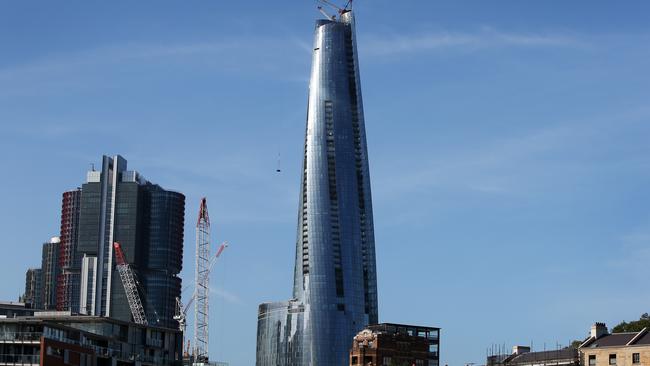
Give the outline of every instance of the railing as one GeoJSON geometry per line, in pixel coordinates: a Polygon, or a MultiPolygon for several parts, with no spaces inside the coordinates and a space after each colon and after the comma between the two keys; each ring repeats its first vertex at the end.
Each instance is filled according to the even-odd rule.
{"type": "Polygon", "coordinates": [[[40,341],[40,336],[41,338],[42,333],[38,332],[0,332],[0,341],[40,341]]]}
{"type": "Polygon", "coordinates": [[[40,355],[31,355],[9,354],[0,354],[0,365],[40,365],[40,355]]]}

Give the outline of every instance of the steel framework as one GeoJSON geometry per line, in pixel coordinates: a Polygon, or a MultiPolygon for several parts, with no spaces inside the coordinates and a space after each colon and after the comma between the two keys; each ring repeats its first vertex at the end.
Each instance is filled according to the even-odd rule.
{"type": "Polygon", "coordinates": [[[113,245],[119,274],[125,290],[126,295],[132,314],[135,323],[144,325],[148,324],[142,301],[138,292],[136,279],[132,269],[126,261],[120,245],[117,241],[113,245]]]}
{"type": "Polygon", "coordinates": [[[208,361],[209,331],[208,332],[209,320],[209,282],[210,260],[210,222],[209,218],[206,198],[202,198],[199,211],[196,230],[196,263],[195,278],[196,284],[194,296],[195,300],[194,353],[197,362],[208,361]]]}

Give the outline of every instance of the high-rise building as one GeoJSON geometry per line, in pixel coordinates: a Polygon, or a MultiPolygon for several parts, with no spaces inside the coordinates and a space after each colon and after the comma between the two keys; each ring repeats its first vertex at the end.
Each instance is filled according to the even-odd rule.
{"type": "Polygon", "coordinates": [[[30,304],[31,308],[38,309],[42,309],[43,304],[41,296],[42,296],[42,272],[40,268],[29,268],[26,273],[25,288],[25,292],[21,300],[26,304],[30,304]]]}
{"type": "Polygon", "coordinates": [[[59,253],[58,257],[60,270],[57,280],[57,296],[56,309],[60,311],[70,311],[73,313],[79,313],[79,300],[81,259],[77,253],[81,189],[80,188],[63,193],[61,216],[59,253]]]}
{"type": "Polygon", "coordinates": [[[41,282],[42,286],[42,293],[41,297],[42,303],[42,309],[47,310],[56,310],[57,292],[57,278],[60,271],[58,257],[59,253],[60,237],[53,237],[50,241],[43,244],[42,253],[42,262],[41,267],[42,278],[41,282]]]}
{"type": "Polygon", "coordinates": [[[86,182],[81,190],[77,251],[80,259],[80,313],[89,315],[104,316],[130,321],[131,313],[125,291],[115,265],[112,242],[119,242],[129,263],[139,280],[140,290],[149,324],[169,328],[177,327],[177,322],[173,320],[176,296],[180,296],[181,281],[178,275],[182,268],[183,233],[185,196],[180,193],[165,190],[159,186],[147,181],[137,172],[127,170],[127,161],[119,155],[114,157],[104,156],[101,171],[88,171],[86,182]]]}
{"type": "Polygon", "coordinates": [[[317,21],[315,33],[300,197],[293,294],[293,301],[263,304],[259,306],[258,323],[257,366],[296,365],[340,366],[348,363],[350,340],[367,325],[378,322],[378,310],[373,220],[368,161],[353,12],[344,8],[337,18],[317,21]]]}

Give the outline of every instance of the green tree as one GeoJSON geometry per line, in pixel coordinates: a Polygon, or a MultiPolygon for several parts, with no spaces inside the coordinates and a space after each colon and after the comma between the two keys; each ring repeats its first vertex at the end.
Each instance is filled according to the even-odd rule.
{"type": "Polygon", "coordinates": [[[650,316],[647,312],[640,316],[640,319],[636,321],[632,321],[628,322],[624,321],[615,326],[612,330],[612,333],[633,332],[638,332],[647,327],[650,328],[650,316]]]}
{"type": "Polygon", "coordinates": [[[580,340],[574,340],[573,342],[572,340],[570,347],[573,348],[578,349],[579,347],[584,341],[580,340]]]}

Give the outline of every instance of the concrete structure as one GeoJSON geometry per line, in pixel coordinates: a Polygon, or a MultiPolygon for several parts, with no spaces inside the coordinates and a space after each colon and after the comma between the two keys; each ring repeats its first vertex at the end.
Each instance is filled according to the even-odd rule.
{"type": "Polygon", "coordinates": [[[349,355],[349,365],[355,365],[392,366],[397,365],[412,366],[438,366],[440,357],[440,328],[386,323],[370,326],[360,332],[354,337],[349,355]]]}
{"type": "Polygon", "coordinates": [[[590,336],[579,348],[580,352],[581,364],[584,366],[638,366],[650,364],[650,333],[647,328],[644,329],[639,332],[625,333],[609,333],[604,323],[596,323],[591,329],[590,336]]]}
{"type": "Polygon", "coordinates": [[[341,9],[337,18],[318,20],[316,24],[303,162],[295,259],[294,283],[292,301],[261,304],[258,315],[257,366],[298,365],[339,366],[348,363],[349,341],[366,325],[378,322],[378,309],[374,234],[369,169],[356,42],[354,19],[351,9],[341,9]]]}
{"type": "Polygon", "coordinates": [[[42,270],[39,268],[32,268],[27,270],[26,274],[25,283],[25,292],[22,298],[22,302],[29,304],[30,307],[38,309],[42,309],[43,305],[42,296],[42,270]]]}
{"type": "Polygon", "coordinates": [[[134,270],[142,286],[142,292],[149,324],[177,329],[178,325],[173,318],[176,306],[176,297],[180,296],[181,280],[178,276],[182,268],[184,212],[185,198],[182,194],[166,190],[145,180],[138,172],[127,170],[127,161],[119,155],[112,157],[104,156],[101,171],[90,170],[81,191],[77,251],[80,261],[80,301],[79,312],[86,315],[107,316],[126,321],[131,321],[131,312],[121,280],[116,268],[112,244],[116,241],[120,243],[129,264],[134,270]]]}
{"type": "Polygon", "coordinates": [[[41,282],[42,286],[42,296],[41,294],[42,304],[41,309],[46,310],[56,310],[57,294],[57,280],[60,270],[58,257],[59,253],[60,239],[59,237],[52,237],[49,242],[43,244],[41,269],[42,278],[41,282]]]}
{"type": "Polygon", "coordinates": [[[31,308],[31,304],[29,304],[18,302],[12,302],[0,301],[0,318],[13,318],[23,316],[30,316],[34,314],[34,309],[31,308]]]}
{"type": "Polygon", "coordinates": [[[134,366],[147,365],[180,365],[182,361],[182,336],[177,330],[140,326],[135,324],[102,317],[61,315],[61,312],[44,312],[29,316],[4,319],[0,318],[0,365],[17,365],[76,366],[130,365],[134,366]]]}

